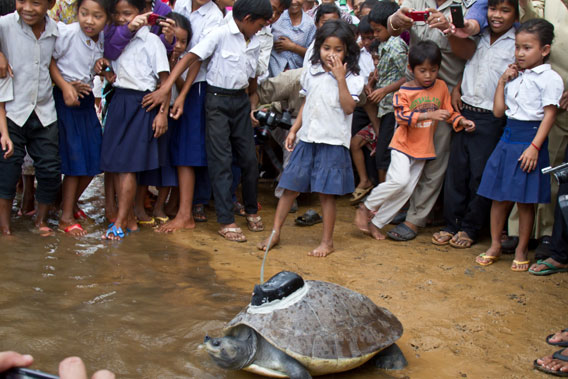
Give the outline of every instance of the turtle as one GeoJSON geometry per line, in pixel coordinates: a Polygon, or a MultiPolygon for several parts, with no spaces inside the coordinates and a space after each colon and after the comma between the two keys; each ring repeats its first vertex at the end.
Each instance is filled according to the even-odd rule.
{"type": "Polygon", "coordinates": [[[403,332],[402,324],[391,312],[374,304],[368,297],[336,284],[317,280],[303,280],[299,274],[283,270],[263,284],[255,286],[251,302],[226,325],[223,337],[217,338],[205,337],[203,346],[215,363],[222,368],[237,370],[241,369],[265,376],[298,379],[310,378],[314,376],[346,371],[360,366],[382,351],[389,351],[384,357],[375,359],[377,367],[394,369],[405,367],[406,361],[400,350],[395,344],[403,332]]]}

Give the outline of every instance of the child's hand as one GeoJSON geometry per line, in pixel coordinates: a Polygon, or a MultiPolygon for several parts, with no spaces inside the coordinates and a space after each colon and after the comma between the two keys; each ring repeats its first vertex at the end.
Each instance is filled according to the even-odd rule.
{"type": "Polygon", "coordinates": [[[77,92],[79,97],[82,98],[92,93],[92,91],[90,85],[88,84],[83,83],[79,81],[75,81],[68,83],[70,84],[74,87],[77,92]]]}
{"type": "Polygon", "coordinates": [[[168,99],[169,92],[163,88],[159,88],[153,92],[145,95],[142,101],[142,105],[148,112],[154,108],[159,105],[165,104],[168,99]]]}
{"type": "Polygon", "coordinates": [[[531,144],[528,148],[524,150],[524,151],[518,160],[520,163],[521,168],[524,172],[529,173],[535,169],[537,164],[538,158],[538,150],[531,144]]]}
{"type": "Polygon", "coordinates": [[[518,76],[518,68],[517,64],[513,63],[515,64],[510,64],[506,70],[501,77],[500,80],[503,84],[505,84],[510,81],[514,79],[518,76]]]}
{"type": "Polygon", "coordinates": [[[274,43],[274,48],[275,48],[277,52],[286,51],[291,51],[295,48],[296,44],[289,39],[288,37],[282,36],[281,35],[274,43]]]}
{"type": "Polygon", "coordinates": [[[10,77],[13,77],[13,72],[11,66],[10,66],[8,61],[4,55],[4,54],[0,52],[0,78],[4,78],[8,75],[10,75],[10,77]]]}
{"type": "Polygon", "coordinates": [[[185,96],[179,95],[176,99],[170,110],[170,117],[171,117],[176,120],[180,118],[183,113],[184,110],[185,96]]]}
{"type": "Polygon", "coordinates": [[[330,68],[334,76],[335,76],[336,80],[339,80],[339,78],[345,78],[347,70],[347,64],[343,64],[339,58],[334,54],[332,54],[331,57],[331,61],[332,63],[330,68]]]}
{"type": "Polygon", "coordinates": [[[465,131],[468,132],[473,132],[475,129],[475,123],[472,121],[471,120],[461,119],[459,123],[460,126],[463,126],[465,131]]]}
{"type": "Polygon", "coordinates": [[[152,128],[154,131],[154,138],[158,138],[164,134],[167,130],[168,129],[167,116],[163,113],[159,112],[154,119],[152,126],[152,128]]]}
{"type": "Polygon", "coordinates": [[[77,91],[73,85],[69,83],[66,84],[64,88],[61,89],[63,94],[64,103],[69,107],[72,107],[80,105],[79,99],[79,95],[77,91]]]}
{"type": "Polygon", "coordinates": [[[97,60],[95,64],[94,69],[95,74],[100,75],[104,73],[107,68],[111,66],[111,65],[110,61],[105,58],[101,58],[97,60]]]}
{"type": "Polygon", "coordinates": [[[562,95],[559,103],[559,107],[564,110],[567,110],[568,108],[568,90],[565,90],[562,95]]]}
{"type": "Polygon", "coordinates": [[[443,121],[447,120],[450,116],[450,112],[444,109],[440,109],[435,111],[429,112],[427,114],[427,118],[433,120],[439,121],[443,121]]]}
{"type": "Polygon", "coordinates": [[[149,15],[153,13],[151,12],[146,12],[148,13],[141,14],[135,17],[128,25],[128,29],[133,33],[137,31],[143,26],[147,25],[148,24],[147,20],[149,15]]]}
{"type": "Polygon", "coordinates": [[[375,104],[378,104],[386,95],[387,94],[384,88],[380,88],[375,90],[368,96],[368,100],[369,100],[375,104]]]}
{"type": "Polygon", "coordinates": [[[284,147],[285,147],[287,151],[292,152],[295,146],[296,134],[295,132],[291,131],[290,131],[287,136],[286,138],[284,147]]]}
{"type": "Polygon", "coordinates": [[[0,143],[2,150],[4,153],[3,157],[6,159],[13,155],[14,150],[13,148],[13,144],[10,138],[6,135],[2,135],[0,138],[0,143]]]}
{"type": "Polygon", "coordinates": [[[166,41],[167,42],[171,45],[173,43],[175,35],[174,29],[176,25],[175,21],[172,19],[167,18],[166,20],[159,21],[159,26],[163,27],[162,28],[162,34],[163,34],[166,41]]]}

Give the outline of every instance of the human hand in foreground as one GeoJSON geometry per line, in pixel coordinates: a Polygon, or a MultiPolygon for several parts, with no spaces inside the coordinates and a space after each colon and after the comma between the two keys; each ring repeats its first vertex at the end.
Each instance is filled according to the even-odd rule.
{"type": "Polygon", "coordinates": [[[473,121],[465,119],[461,119],[459,122],[459,125],[463,127],[466,132],[473,132],[475,129],[475,124],[473,121]]]}
{"type": "Polygon", "coordinates": [[[535,169],[537,164],[538,158],[538,151],[536,147],[531,143],[524,151],[518,160],[521,168],[524,172],[529,173],[535,169]]]}

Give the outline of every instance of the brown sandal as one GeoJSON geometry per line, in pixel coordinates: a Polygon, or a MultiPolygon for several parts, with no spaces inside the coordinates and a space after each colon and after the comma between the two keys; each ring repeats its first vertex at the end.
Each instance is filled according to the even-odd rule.
{"type": "Polygon", "coordinates": [[[432,243],[436,245],[441,246],[449,244],[451,239],[453,238],[454,234],[442,230],[433,234],[432,239],[431,238],[432,243]]]}
{"type": "Polygon", "coordinates": [[[258,216],[247,215],[246,217],[248,229],[253,232],[259,232],[264,230],[264,226],[261,217],[257,215],[258,216]]]}
{"type": "Polygon", "coordinates": [[[219,235],[220,235],[224,238],[229,241],[238,242],[246,242],[246,238],[241,229],[242,228],[236,227],[224,227],[218,231],[219,235]]]}
{"type": "Polygon", "coordinates": [[[471,239],[467,233],[463,231],[459,231],[449,242],[450,246],[460,249],[470,248],[473,244],[474,243],[473,239],[471,239]]]}

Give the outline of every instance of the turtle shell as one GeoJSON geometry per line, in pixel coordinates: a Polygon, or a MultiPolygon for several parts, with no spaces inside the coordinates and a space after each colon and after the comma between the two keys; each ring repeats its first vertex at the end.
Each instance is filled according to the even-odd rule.
{"type": "Polygon", "coordinates": [[[374,304],[368,297],[336,284],[320,281],[307,281],[300,296],[288,303],[284,302],[275,306],[248,306],[226,325],[226,333],[238,325],[245,325],[253,329],[275,347],[298,360],[314,375],[320,375],[349,370],[364,363],[381,350],[393,344],[402,335],[403,329],[398,319],[389,311],[374,304]]]}

